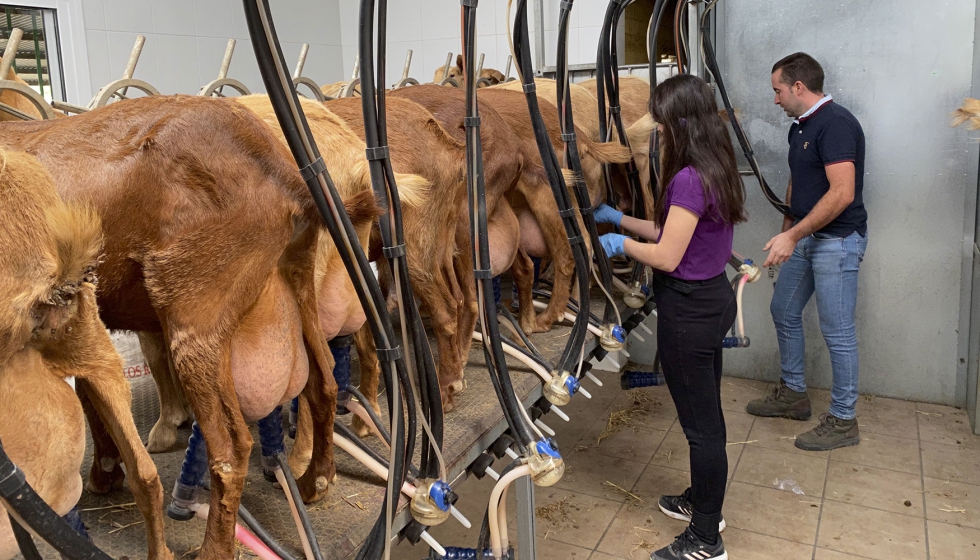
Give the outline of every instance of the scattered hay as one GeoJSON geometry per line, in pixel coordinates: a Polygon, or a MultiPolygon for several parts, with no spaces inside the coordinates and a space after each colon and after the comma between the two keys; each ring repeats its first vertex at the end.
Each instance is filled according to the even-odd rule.
{"type": "Polygon", "coordinates": [[[638,399],[634,398],[633,403],[629,407],[619,410],[611,411],[604,430],[597,439],[596,446],[597,448],[603,440],[620,431],[626,427],[631,427],[635,433],[639,432],[640,426],[636,425],[636,418],[649,414],[648,404],[653,401],[646,396],[639,393],[643,397],[638,399]]]}
{"type": "Polygon", "coordinates": [[[110,529],[108,532],[110,535],[119,533],[128,528],[137,525],[143,524],[142,520],[124,525],[118,522],[112,522],[113,529],[110,529]]]}
{"type": "Polygon", "coordinates": [[[626,397],[632,402],[632,406],[636,407],[648,404],[653,404],[658,405],[662,403],[653,399],[644,391],[638,388],[639,389],[632,389],[625,392],[626,397]]]}
{"type": "Polygon", "coordinates": [[[556,533],[560,532],[577,521],[571,515],[571,510],[574,505],[568,496],[564,496],[563,498],[549,505],[537,507],[535,511],[537,518],[542,519],[548,522],[549,527],[546,533],[545,538],[552,532],[556,533]]]}
{"type": "Polygon", "coordinates": [[[612,488],[625,495],[627,500],[631,502],[645,503],[645,501],[633,493],[618,485],[610,481],[606,480],[603,484],[612,488]]]}
{"type": "Polygon", "coordinates": [[[949,504],[944,504],[944,508],[939,508],[939,511],[951,513],[955,513],[966,514],[967,512],[965,509],[957,508],[949,504]]]}

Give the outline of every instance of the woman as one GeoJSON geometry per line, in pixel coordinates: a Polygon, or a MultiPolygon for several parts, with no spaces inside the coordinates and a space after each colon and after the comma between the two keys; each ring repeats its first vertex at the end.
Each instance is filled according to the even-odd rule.
{"type": "Polygon", "coordinates": [[[702,79],[687,74],[670,78],[657,87],[651,100],[651,114],[659,124],[661,143],[661,179],[652,222],[635,219],[602,204],[595,213],[597,221],[615,224],[654,243],[641,243],[619,234],[603,234],[600,241],[609,256],[627,255],[656,269],[653,292],[658,312],[657,344],[664,375],[690,447],[691,487],[678,496],[662,496],[658,505],[667,516],[690,521],[689,527],[670,545],[652,554],[652,560],[724,559],[728,557],[719,533],[725,526],[721,515],[727,477],[726,430],[721,406],[722,340],[736,318],[736,301],[724,269],[731,256],[734,224],[745,220],[744,189],[737,171],[733,148],[725,124],[719,117],[713,93],[702,79]]]}

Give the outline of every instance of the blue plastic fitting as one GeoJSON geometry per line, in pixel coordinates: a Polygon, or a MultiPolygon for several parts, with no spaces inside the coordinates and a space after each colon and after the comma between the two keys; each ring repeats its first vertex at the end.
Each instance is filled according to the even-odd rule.
{"type": "Polygon", "coordinates": [[[502,285],[501,278],[499,275],[492,277],[492,288],[494,301],[495,305],[499,305],[501,301],[502,295],[502,285]]]}
{"type": "Polygon", "coordinates": [[[332,338],[328,343],[335,362],[333,374],[338,386],[337,406],[336,415],[344,415],[349,413],[347,405],[350,401],[352,396],[348,389],[351,385],[351,348],[352,334],[341,337],[332,338]]]}
{"type": "Polygon", "coordinates": [[[620,325],[614,325],[611,330],[612,336],[620,343],[625,343],[627,334],[625,329],[620,325]]]}
{"type": "MultiPolygon", "coordinates": [[[[446,552],[446,556],[433,556],[445,560],[475,560],[477,557],[477,550],[472,548],[454,547],[445,547],[446,552]]],[[[483,550],[483,557],[488,560],[494,558],[491,549],[488,548],[483,550]]],[[[509,547],[504,558],[509,559],[514,559],[514,551],[512,547],[509,547]]]]}
{"type": "Polygon", "coordinates": [[[665,385],[665,378],[663,372],[643,371],[625,371],[620,377],[621,387],[624,390],[653,386],[665,385]]]}
{"type": "Polygon", "coordinates": [[[91,541],[91,539],[84,524],[81,519],[77,505],[64,516],[62,518],[65,522],[81,536],[87,540],[91,541]]]}
{"type": "Polygon", "coordinates": [[[574,396],[580,388],[580,382],[573,376],[569,375],[565,382],[565,386],[570,396],[574,396]]]}
{"type": "Polygon", "coordinates": [[[644,294],[645,295],[649,296],[650,292],[650,288],[648,285],[644,284],[642,285],[641,286],[641,290],[644,294]]]}
{"type": "Polygon", "coordinates": [[[723,348],[743,348],[749,346],[750,342],[748,337],[725,337],[723,340],[723,348]]]}
{"type": "Polygon", "coordinates": [[[747,258],[743,260],[743,264],[751,266],[754,265],[753,259],[747,258]]]}
{"type": "Polygon", "coordinates": [[[192,431],[185,454],[179,477],[175,482],[172,494],[173,500],[168,507],[168,516],[176,520],[186,521],[192,519],[195,513],[189,508],[195,501],[208,467],[207,450],[206,443],[200,429],[199,424],[195,421],[192,425],[192,431]]]}
{"type": "Polygon", "coordinates": [[[544,454],[556,459],[561,459],[557,444],[552,438],[547,438],[536,442],[535,447],[536,451],[540,454],[544,454]]]}
{"type": "Polygon", "coordinates": [[[298,418],[299,397],[292,399],[289,410],[289,425],[288,434],[291,439],[295,439],[296,435],[296,429],[298,418]]]}
{"type": "Polygon", "coordinates": [[[285,454],[284,437],[282,426],[282,422],[281,407],[276,407],[271,413],[264,418],[258,421],[258,427],[262,456],[265,457],[273,457],[277,454],[281,453],[285,454]]]}
{"type": "Polygon", "coordinates": [[[536,257],[530,257],[533,265],[533,283],[536,287],[538,282],[540,271],[540,267],[542,262],[542,258],[536,257]]]}
{"type": "Polygon", "coordinates": [[[445,482],[441,480],[437,480],[431,484],[429,494],[430,497],[439,509],[443,511],[448,511],[451,505],[450,498],[452,491],[451,487],[445,482]]]}

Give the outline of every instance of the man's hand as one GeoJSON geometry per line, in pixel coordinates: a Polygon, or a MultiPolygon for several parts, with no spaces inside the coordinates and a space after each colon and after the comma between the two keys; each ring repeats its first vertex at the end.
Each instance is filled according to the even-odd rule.
{"type": "Polygon", "coordinates": [[[767,258],[763,265],[764,267],[781,264],[789,259],[793,253],[797,242],[794,236],[789,232],[784,232],[771,239],[764,247],[763,251],[769,251],[767,258]]]}

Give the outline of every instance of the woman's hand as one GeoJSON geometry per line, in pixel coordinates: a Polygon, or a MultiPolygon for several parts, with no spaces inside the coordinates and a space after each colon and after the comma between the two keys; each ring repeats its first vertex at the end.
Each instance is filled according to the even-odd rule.
{"type": "Polygon", "coordinates": [[[624,244],[626,239],[629,239],[626,236],[614,233],[610,233],[600,236],[599,240],[608,258],[625,255],[624,244]]]}
{"type": "Polygon", "coordinates": [[[603,203],[596,208],[594,212],[594,216],[597,223],[605,223],[612,224],[618,227],[624,215],[625,214],[603,203]]]}

